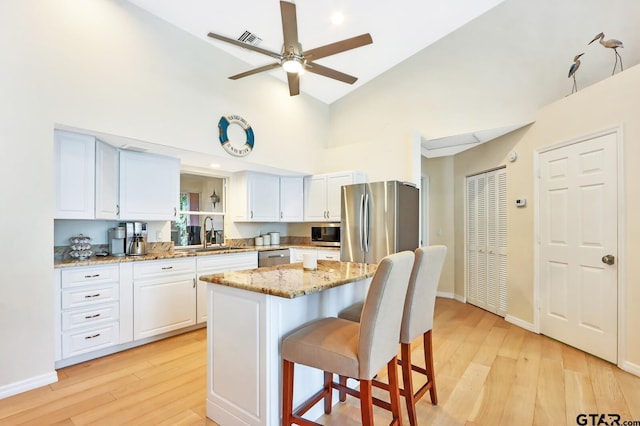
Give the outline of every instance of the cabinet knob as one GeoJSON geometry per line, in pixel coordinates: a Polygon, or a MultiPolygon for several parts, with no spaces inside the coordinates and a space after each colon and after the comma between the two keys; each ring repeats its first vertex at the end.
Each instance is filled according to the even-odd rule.
{"type": "Polygon", "coordinates": [[[116,215],[119,216],[120,214],[120,208],[119,204],[116,204],[116,215]]]}

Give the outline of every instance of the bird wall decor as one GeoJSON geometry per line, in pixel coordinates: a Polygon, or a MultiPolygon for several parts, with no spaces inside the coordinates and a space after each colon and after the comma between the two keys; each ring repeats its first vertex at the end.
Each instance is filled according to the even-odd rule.
{"type": "Polygon", "coordinates": [[[592,41],[587,44],[590,44],[599,39],[600,44],[607,48],[613,49],[615,56],[615,62],[612,74],[613,76],[617,67],[618,59],[620,60],[620,70],[623,71],[622,59],[620,55],[617,50],[617,48],[624,48],[623,43],[619,40],[614,39],[604,40],[604,34],[605,33],[601,32],[594,37],[592,41]]]}
{"type": "Polygon", "coordinates": [[[580,66],[581,62],[579,58],[583,55],[585,54],[583,53],[576,55],[573,60],[574,62],[570,67],[568,75],[568,79],[569,78],[573,77],[573,85],[571,93],[572,94],[577,91],[577,86],[575,74],[580,66]]]}

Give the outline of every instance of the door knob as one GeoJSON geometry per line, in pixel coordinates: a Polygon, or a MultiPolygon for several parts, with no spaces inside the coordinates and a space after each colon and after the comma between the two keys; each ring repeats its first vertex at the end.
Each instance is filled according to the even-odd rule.
{"type": "Polygon", "coordinates": [[[615,261],[615,257],[612,255],[609,254],[602,257],[602,262],[608,265],[613,265],[615,261]]]}

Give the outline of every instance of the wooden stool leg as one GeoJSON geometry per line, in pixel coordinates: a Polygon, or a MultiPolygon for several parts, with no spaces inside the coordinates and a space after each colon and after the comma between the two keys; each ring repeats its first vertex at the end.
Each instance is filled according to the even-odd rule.
{"type": "Polygon", "coordinates": [[[372,388],[372,380],[360,380],[360,396],[361,416],[362,426],[373,426],[373,411],[372,388]]]}
{"type": "Polygon", "coordinates": [[[333,374],[325,371],[324,374],[324,389],[326,393],[324,399],[324,410],[325,414],[330,414],[332,407],[332,386],[333,374]]]}
{"type": "Polygon", "coordinates": [[[283,359],[283,373],[282,416],[282,426],[289,426],[293,424],[293,399],[294,367],[294,363],[283,359]]]}
{"type": "Polygon", "coordinates": [[[415,397],[412,376],[411,344],[401,343],[401,361],[403,380],[403,393],[406,403],[408,416],[410,425],[413,426],[417,424],[415,405],[416,402],[415,397]]]}
{"type": "Polygon", "coordinates": [[[387,365],[388,374],[389,382],[389,392],[390,396],[391,408],[393,418],[391,424],[402,426],[402,420],[400,406],[400,396],[398,379],[397,366],[397,357],[394,357],[387,365]]]}
{"type": "MultiPolygon", "coordinates": [[[[345,376],[340,375],[339,378],[339,383],[344,386],[348,385],[347,384],[347,377],[345,376]]],[[[345,402],[346,400],[346,392],[342,391],[339,391],[339,401],[341,402],[345,402]]]]}
{"type": "Polygon", "coordinates": [[[425,367],[427,374],[427,380],[431,383],[430,394],[431,401],[433,405],[438,405],[434,368],[433,358],[432,335],[432,331],[430,330],[423,334],[423,342],[425,358],[425,367]]]}

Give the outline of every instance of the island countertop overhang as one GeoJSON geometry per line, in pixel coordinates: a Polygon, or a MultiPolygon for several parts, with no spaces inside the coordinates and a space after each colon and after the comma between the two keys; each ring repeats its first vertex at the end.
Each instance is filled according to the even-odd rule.
{"type": "Polygon", "coordinates": [[[318,268],[314,270],[305,270],[302,263],[296,263],[238,271],[213,274],[201,275],[198,279],[206,282],[289,299],[306,295],[360,280],[370,278],[374,275],[377,265],[360,263],[319,260],[317,264],[318,268]]]}

